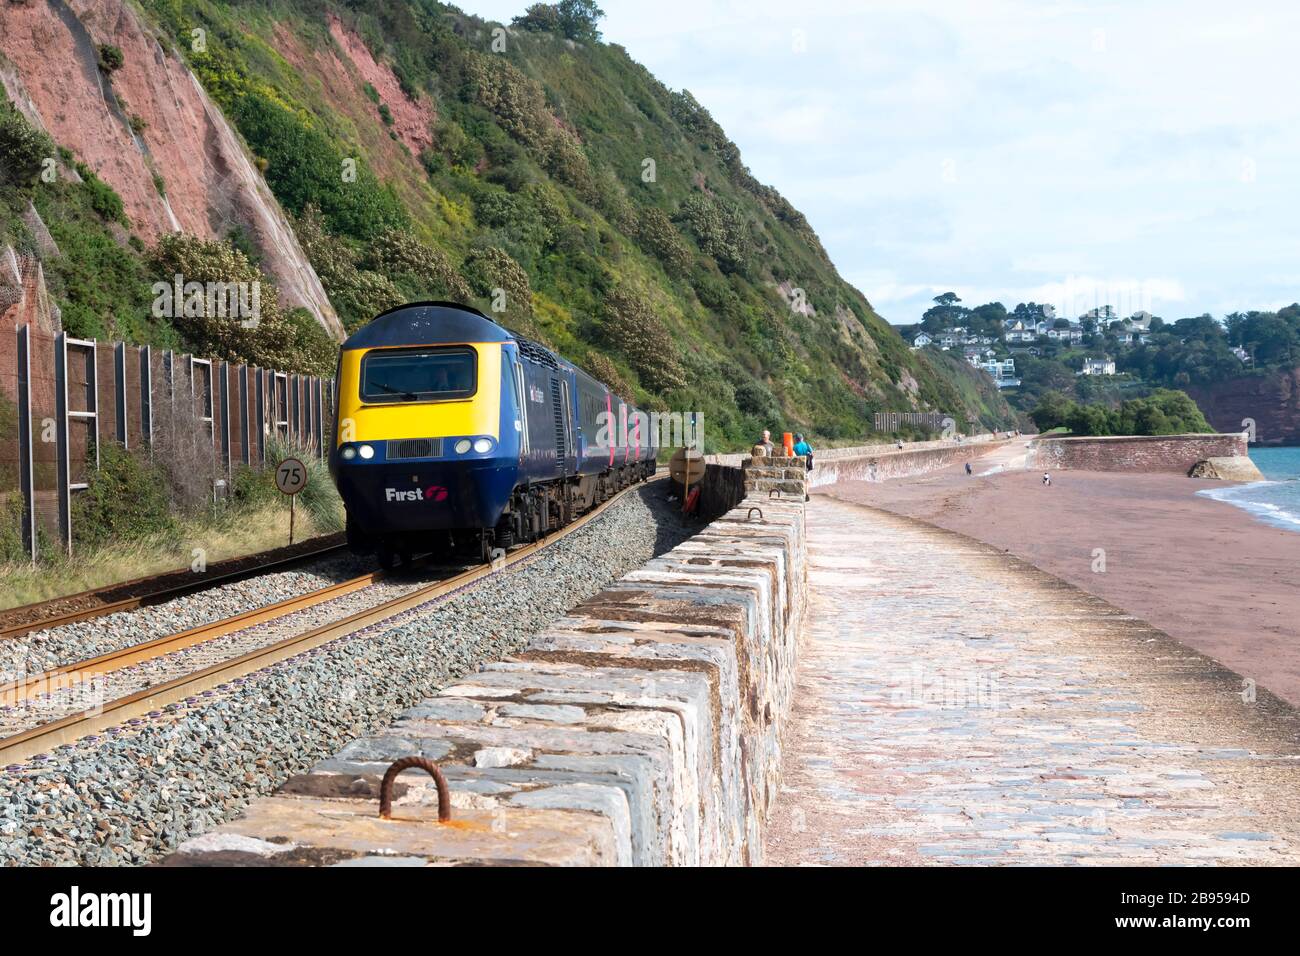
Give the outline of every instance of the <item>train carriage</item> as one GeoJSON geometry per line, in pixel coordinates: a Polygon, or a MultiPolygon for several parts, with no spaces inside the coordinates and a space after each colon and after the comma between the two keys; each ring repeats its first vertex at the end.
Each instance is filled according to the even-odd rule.
{"type": "Polygon", "coordinates": [[[638,410],[610,389],[543,346],[508,331],[471,307],[449,302],[421,302],[387,311],[356,332],[343,344],[338,367],[335,440],[330,457],[331,470],[347,511],[349,544],[358,552],[377,552],[383,564],[423,552],[470,551],[485,559],[493,549],[533,540],[560,527],[625,486],[653,475],[658,447],[638,410]]]}

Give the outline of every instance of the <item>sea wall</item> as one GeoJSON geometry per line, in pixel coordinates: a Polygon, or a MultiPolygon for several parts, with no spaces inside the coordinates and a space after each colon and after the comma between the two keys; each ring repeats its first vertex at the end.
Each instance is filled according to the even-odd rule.
{"type": "Polygon", "coordinates": [[[1031,467],[1045,469],[1073,469],[1097,471],[1122,471],[1189,474],[1197,463],[1213,458],[1241,457],[1247,455],[1247,443],[1244,433],[1230,434],[1188,434],[1168,436],[1128,436],[1041,438],[1032,443],[1030,454],[1031,467]]]}
{"type": "Polygon", "coordinates": [[[706,473],[700,483],[701,494],[697,513],[706,520],[712,520],[737,506],[746,495],[741,467],[721,464],[710,461],[706,463],[706,473]]]}
{"type": "Polygon", "coordinates": [[[918,475],[982,456],[1003,443],[987,435],[972,440],[908,443],[901,451],[895,446],[865,446],[860,449],[836,449],[827,453],[814,455],[814,468],[809,474],[809,487],[817,488],[845,481],[878,481],[918,475]]]}
{"type": "Polygon", "coordinates": [[[239,819],[182,845],[168,862],[176,865],[491,864],[596,865],[740,865],[761,863],[766,822],[778,788],[782,730],[791,706],[798,636],[807,603],[803,500],[747,499],[682,544],[620,580],[532,639],[522,652],[485,666],[412,708],[384,732],[351,742],[332,759],[286,782],[275,795],[255,801],[239,819]],[[391,820],[377,815],[381,779],[393,762],[414,755],[437,761],[449,784],[452,820],[439,824],[436,787],[423,770],[406,771],[395,784],[391,820]]]}

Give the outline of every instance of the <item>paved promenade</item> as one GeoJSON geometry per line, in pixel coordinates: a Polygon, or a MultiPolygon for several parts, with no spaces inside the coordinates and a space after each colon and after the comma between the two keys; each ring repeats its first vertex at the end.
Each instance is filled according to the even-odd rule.
{"type": "Polygon", "coordinates": [[[1300,716],[1266,691],[1116,609],[995,549],[908,519],[814,495],[808,521],[811,604],[798,671],[794,715],[786,738],[783,783],[766,845],[769,864],[1300,864],[1300,716]]]}

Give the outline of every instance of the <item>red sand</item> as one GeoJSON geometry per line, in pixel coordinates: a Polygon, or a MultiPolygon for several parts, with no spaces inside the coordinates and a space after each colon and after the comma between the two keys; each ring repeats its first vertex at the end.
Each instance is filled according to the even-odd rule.
{"type": "Polygon", "coordinates": [[[816,491],[912,516],[1003,549],[1153,624],[1183,643],[1214,658],[1295,705],[1300,705],[1300,533],[1273,528],[1231,505],[1196,495],[1196,490],[1224,486],[1220,482],[1165,475],[1054,471],[1050,488],[1041,486],[1041,473],[1014,471],[978,477],[989,461],[974,461],[976,477],[967,477],[961,465],[914,478],[875,483],[847,482],[816,491]],[[1105,573],[1093,572],[1094,548],[1105,550],[1105,573]]]}

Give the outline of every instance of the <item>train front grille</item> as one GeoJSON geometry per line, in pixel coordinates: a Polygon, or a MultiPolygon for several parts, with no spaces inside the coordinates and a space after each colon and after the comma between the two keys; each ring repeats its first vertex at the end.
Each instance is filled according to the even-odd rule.
{"type": "Polygon", "coordinates": [[[387,460],[402,460],[435,457],[442,456],[442,438],[419,438],[389,441],[387,452],[387,460]]]}

